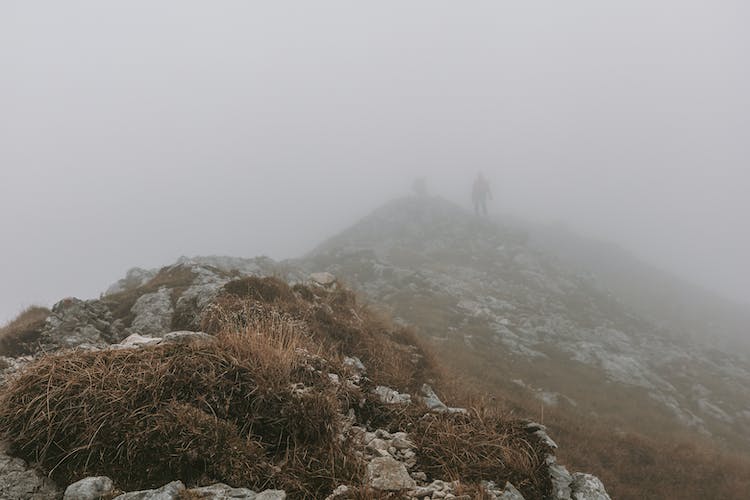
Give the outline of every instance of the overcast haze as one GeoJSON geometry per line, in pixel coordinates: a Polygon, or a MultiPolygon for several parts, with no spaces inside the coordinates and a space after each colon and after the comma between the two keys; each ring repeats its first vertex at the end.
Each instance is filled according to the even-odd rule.
{"type": "Polygon", "coordinates": [[[281,258],[299,256],[394,196],[406,194],[415,176],[427,176],[431,191],[467,205],[471,180],[479,169],[487,173],[496,194],[491,210],[541,221],[562,221],[581,232],[617,242],[652,263],[741,302],[750,304],[750,197],[750,7],[746,1],[370,2],[9,1],[0,2],[0,321],[32,303],[48,304],[66,295],[94,297],[133,266],[154,267],[169,264],[181,255],[219,254],[281,258]]]}

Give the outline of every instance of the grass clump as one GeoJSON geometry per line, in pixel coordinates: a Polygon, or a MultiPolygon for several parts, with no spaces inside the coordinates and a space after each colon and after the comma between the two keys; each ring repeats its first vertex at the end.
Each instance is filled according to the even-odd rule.
{"type": "Polygon", "coordinates": [[[218,299],[204,314],[201,326],[204,332],[214,333],[226,329],[228,324],[240,329],[249,325],[263,328],[262,322],[267,320],[269,316],[280,315],[302,324],[311,338],[326,352],[359,357],[368,368],[369,377],[381,384],[405,390],[417,390],[425,380],[439,377],[434,361],[412,330],[394,325],[374,311],[360,304],[353,292],[339,285],[332,288],[298,285],[292,287],[280,279],[272,277],[247,277],[227,284],[218,299]]]}
{"type": "Polygon", "coordinates": [[[214,340],[122,350],[92,352],[76,351],[42,357],[10,381],[0,400],[0,422],[16,455],[41,464],[64,484],[88,475],[109,475],[124,489],[152,488],[178,477],[190,484],[219,481],[256,488],[278,487],[312,498],[332,489],[334,480],[353,479],[356,467],[344,443],[337,439],[343,402],[348,401],[322,372],[311,369],[304,335],[291,336],[289,330],[259,332],[249,329],[236,333],[220,333],[214,340]]]}
{"type": "Polygon", "coordinates": [[[521,491],[525,498],[546,498],[551,489],[545,458],[552,450],[537,437],[525,430],[528,421],[512,417],[503,413],[483,400],[478,400],[463,413],[430,413],[419,405],[397,407],[380,405],[375,398],[369,399],[363,410],[369,412],[366,417],[390,432],[406,432],[415,446],[418,469],[426,473],[429,478],[461,482],[473,498],[482,498],[480,485],[484,481],[492,481],[502,486],[508,480],[521,491]]]}
{"type": "Polygon", "coordinates": [[[550,451],[536,438],[526,433],[523,422],[505,418],[485,408],[471,408],[467,414],[431,414],[415,421],[411,428],[411,434],[419,451],[418,455],[420,468],[432,477],[443,477],[468,483],[476,483],[493,478],[502,478],[511,482],[528,498],[542,498],[550,486],[544,457],[550,451]]]}
{"type": "Polygon", "coordinates": [[[42,329],[45,324],[46,318],[50,315],[51,311],[45,307],[33,306],[23,311],[21,314],[4,326],[0,327],[0,355],[9,356],[18,356],[33,353],[38,343],[42,329]]]}

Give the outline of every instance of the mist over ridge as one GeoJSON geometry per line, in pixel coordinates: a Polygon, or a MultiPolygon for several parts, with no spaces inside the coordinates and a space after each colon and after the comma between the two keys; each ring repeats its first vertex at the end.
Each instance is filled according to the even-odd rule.
{"type": "Polygon", "coordinates": [[[0,497],[22,500],[127,499],[363,500],[367,498],[529,500],[745,499],[750,488],[750,33],[750,3],[744,0],[510,2],[429,0],[366,3],[337,0],[310,2],[163,0],[0,1],[0,497]]]}
{"type": "Polygon", "coordinates": [[[0,210],[4,240],[1,259],[8,264],[0,294],[0,317],[9,318],[25,305],[51,302],[64,295],[94,296],[131,266],[160,266],[182,255],[221,254],[249,256],[267,254],[278,259],[300,255],[395,196],[407,193],[413,179],[425,175],[429,191],[467,205],[472,179],[480,169],[490,178],[495,197],[490,210],[540,221],[560,221],[594,238],[614,241],[650,262],[746,305],[750,241],[747,219],[749,78],[744,24],[749,7],[735,0],[710,7],[698,2],[668,2],[669,7],[656,12],[647,1],[608,6],[584,1],[544,8],[483,4],[468,8],[433,2],[403,7],[395,18],[389,5],[357,7],[334,1],[336,8],[230,5],[215,10],[196,2],[164,2],[150,6],[137,2],[106,8],[89,3],[36,7],[19,2],[4,3],[0,17],[2,38],[0,210]]]}

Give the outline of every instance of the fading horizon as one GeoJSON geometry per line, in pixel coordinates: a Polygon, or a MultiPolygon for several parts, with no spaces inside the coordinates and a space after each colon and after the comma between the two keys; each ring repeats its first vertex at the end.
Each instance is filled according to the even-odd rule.
{"type": "Polygon", "coordinates": [[[583,0],[540,8],[480,2],[470,7],[443,2],[361,5],[333,2],[312,5],[223,3],[220,8],[197,2],[134,2],[104,5],[94,2],[10,2],[0,4],[0,212],[3,240],[0,258],[5,263],[0,296],[0,324],[34,302],[48,305],[65,296],[95,297],[132,267],[160,267],[183,255],[271,256],[274,260],[299,256],[394,197],[408,194],[413,179],[425,175],[430,192],[468,206],[472,179],[480,169],[489,176],[495,195],[491,212],[547,223],[560,222],[587,236],[615,242],[647,262],[744,305],[749,305],[750,256],[750,128],[748,4],[735,0],[711,6],[695,1],[612,5],[583,0]]]}

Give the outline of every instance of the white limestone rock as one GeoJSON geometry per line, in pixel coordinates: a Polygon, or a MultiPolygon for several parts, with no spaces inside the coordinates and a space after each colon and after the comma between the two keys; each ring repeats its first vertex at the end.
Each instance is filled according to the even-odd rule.
{"type": "Polygon", "coordinates": [[[552,488],[551,496],[552,500],[570,500],[572,491],[570,487],[573,480],[573,478],[564,466],[558,464],[555,457],[552,455],[547,455],[546,462],[548,467],[552,488]]]}
{"type": "Polygon", "coordinates": [[[107,296],[134,289],[145,284],[149,281],[154,278],[157,273],[157,270],[148,270],[136,267],[127,271],[125,278],[119,280],[108,288],[104,295],[107,296]]]}
{"type": "Polygon", "coordinates": [[[344,358],[343,363],[345,366],[349,367],[360,375],[366,373],[366,367],[358,357],[350,357],[348,356],[344,358]]]}
{"type": "Polygon", "coordinates": [[[185,485],[180,481],[174,481],[158,489],[147,490],[125,493],[114,498],[113,500],[179,500],[182,492],[186,490],[185,485]]]}
{"type": "Polygon", "coordinates": [[[575,473],[573,476],[573,481],[571,485],[573,500],[611,500],[610,496],[607,493],[603,484],[599,478],[589,474],[579,473],[575,473]]]}
{"type": "Polygon", "coordinates": [[[409,394],[401,393],[395,390],[385,386],[378,386],[374,389],[374,393],[378,395],[381,401],[386,404],[407,404],[411,403],[411,397],[409,394]]]}
{"type": "Polygon", "coordinates": [[[108,495],[111,495],[114,491],[114,486],[113,482],[109,477],[103,476],[89,477],[80,480],[68,486],[64,493],[63,500],[97,500],[108,495]]]}
{"type": "Polygon", "coordinates": [[[171,292],[168,288],[162,287],[156,292],[144,294],[139,297],[131,309],[131,311],[135,316],[130,327],[130,331],[143,335],[152,335],[159,336],[169,331],[171,325],[173,312],[171,292]]]}
{"type": "Polygon", "coordinates": [[[329,287],[333,286],[336,282],[336,277],[332,273],[328,272],[318,272],[310,274],[309,279],[313,284],[319,285],[325,287],[329,287]]]}
{"type": "Polygon", "coordinates": [[[367,475],[369,484],[375,489],[383,491],[398,491],[412,489],[416,488],[416,483],[409,474],[404,464],[389,456],[373,458],[367,465],[367,475]]]}
{"type": "Polygon", "coordinates": [[[266,490],[265,491],[258,493],[254,500],[285,500],[287,496],[284,490],[266,490]]]}
{"type": "Polygon", "coordinates": [[[144,336],[137,334],[131,334],[118,344],[115,344],[111,347],[116,349],[133,348],[137,348],[142,347],[148,345],[154,345],[160,343],[163,339],[148,336],[144,336]]]}

